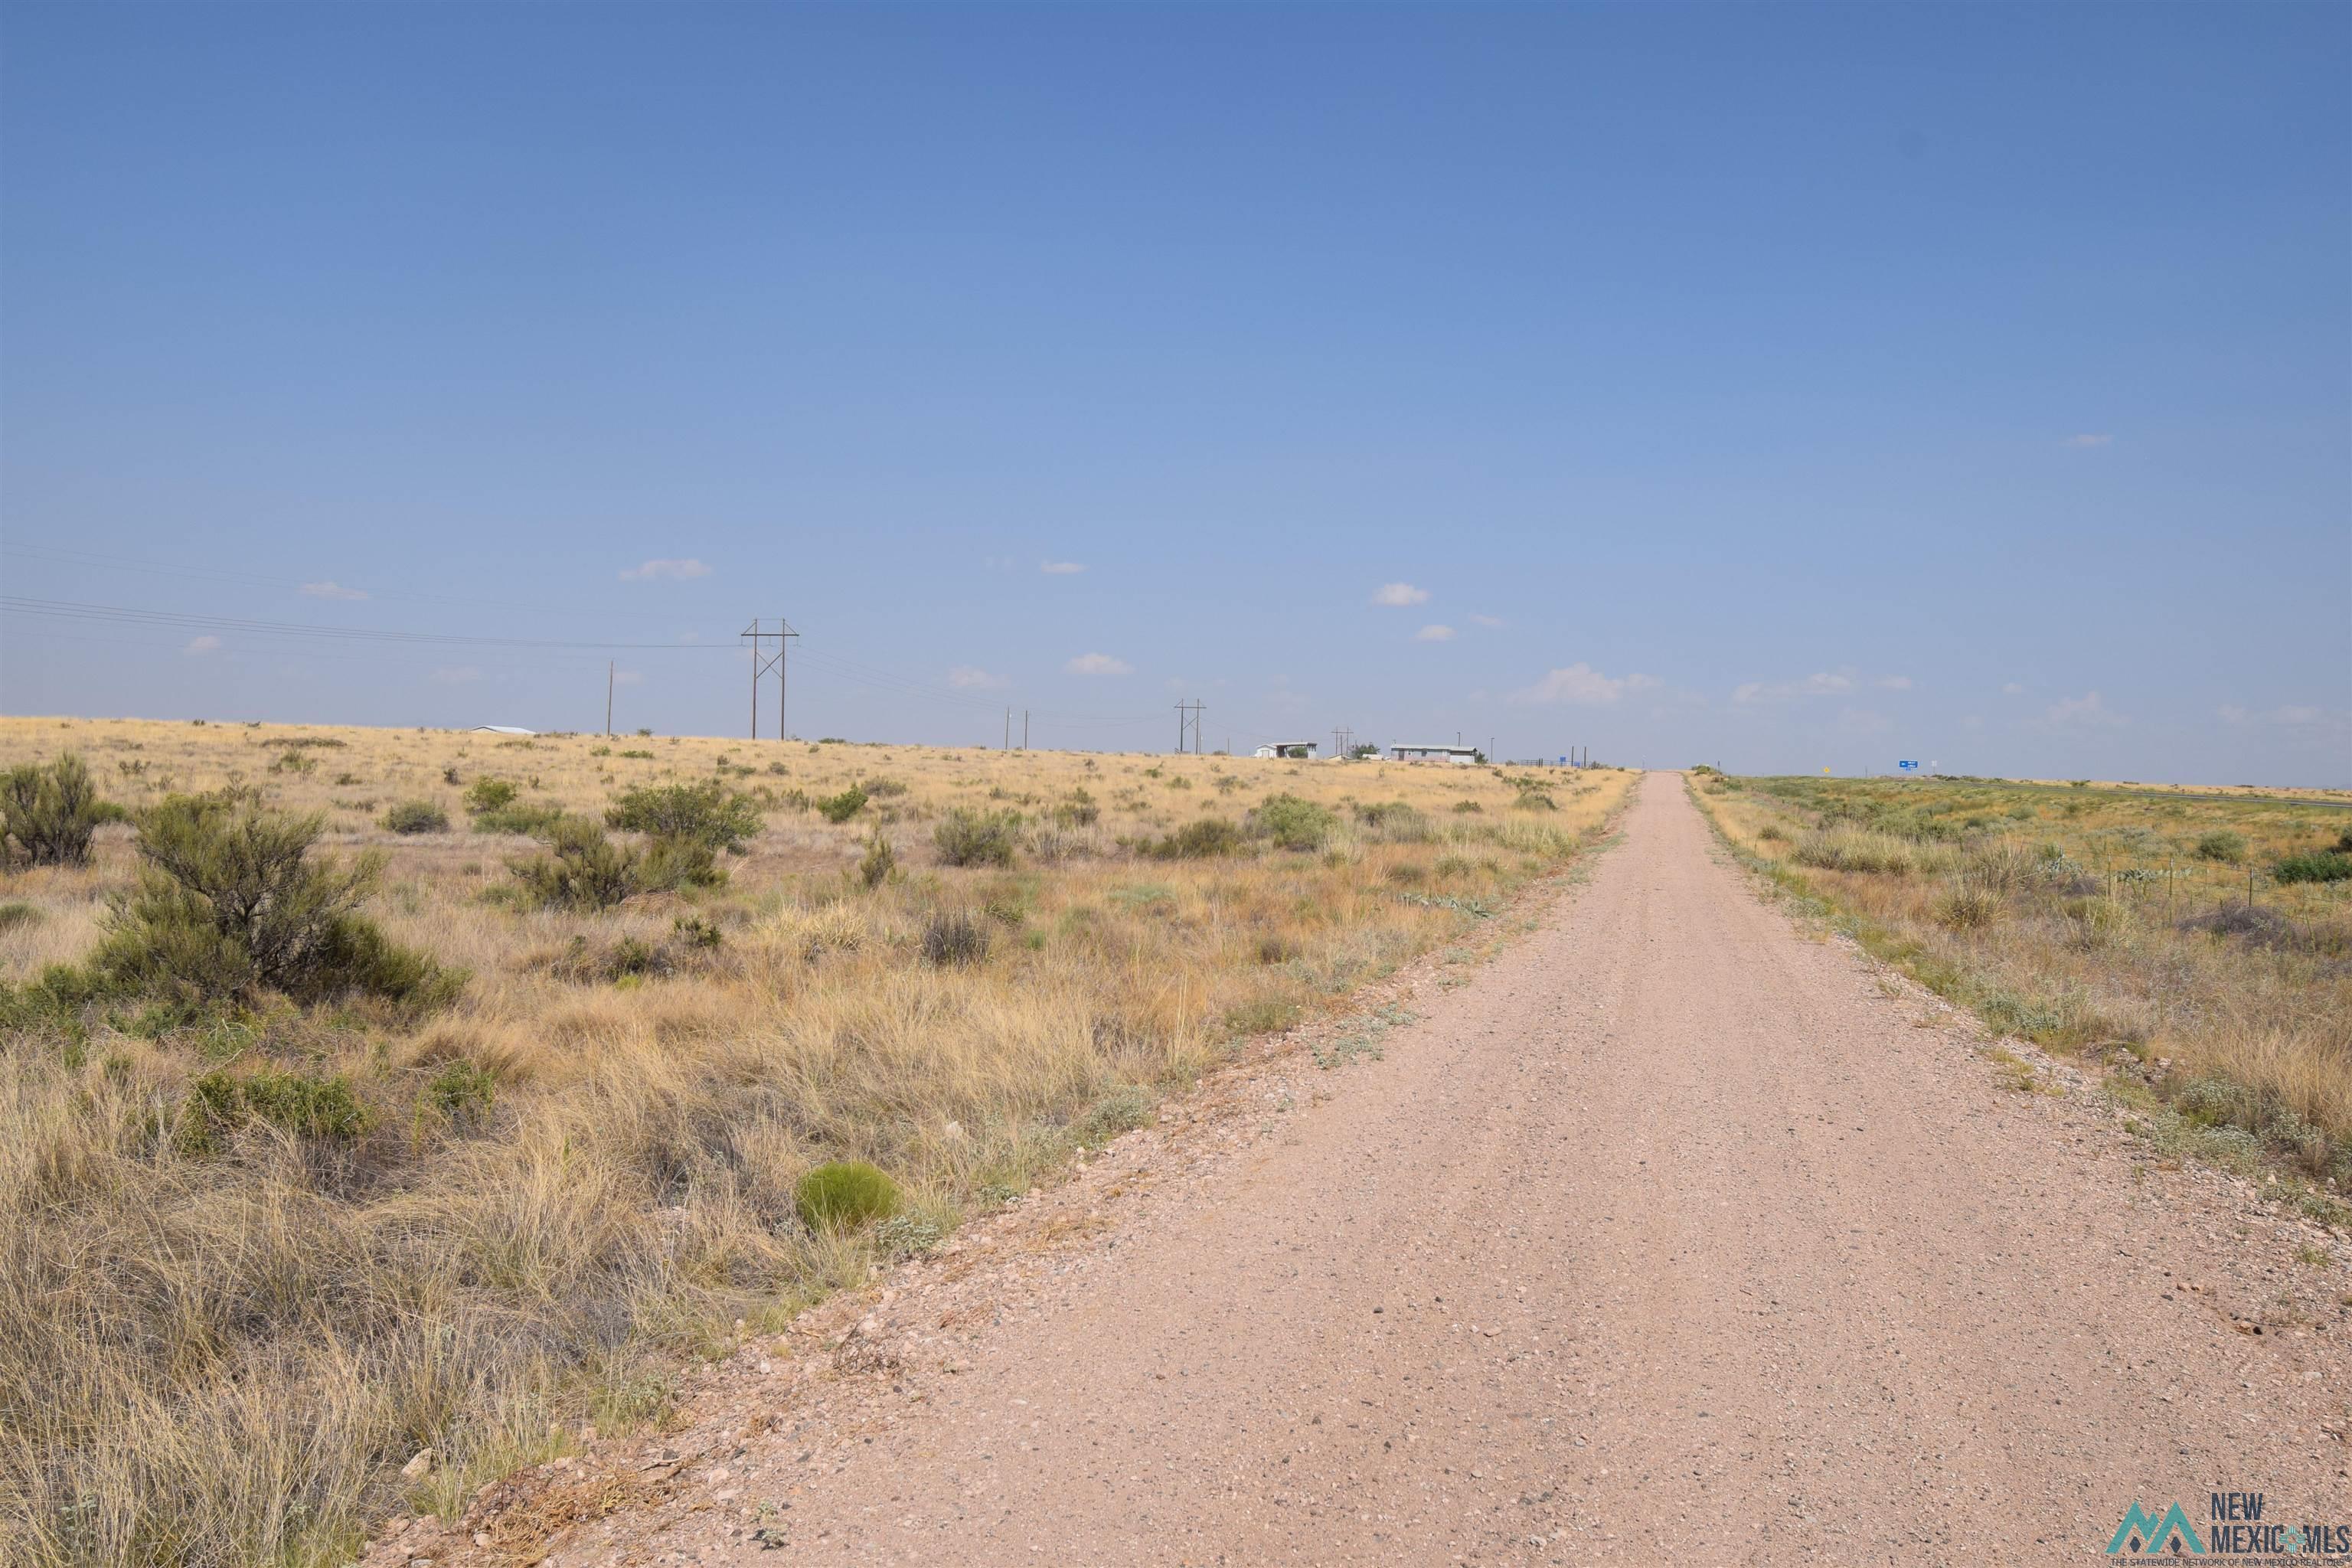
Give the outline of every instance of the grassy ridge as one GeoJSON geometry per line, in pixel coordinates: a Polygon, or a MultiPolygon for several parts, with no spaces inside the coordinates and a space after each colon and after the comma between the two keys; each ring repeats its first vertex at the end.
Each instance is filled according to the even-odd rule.
{"type": "Polygon", "coordinates": [[[2244,1170],[2290,1173],[2313,1212],[2341,1220],[2352,1180],[2352,881],[2294,878],[2295,866],[2331,854],[2348,814],[2273,802],[2153,797],[2087,787],[2053,790],[1977,780],[1736,779],[1695,773],[1693,791],[1732,846],[1787,891],[1844,922],[1866,946],[2001,1030],[2096,1063],[2158,1145],[2244,1170]]]}
{"type": "MultiPolygon", "coordinates": [[[[0,720],[0,761],[22,763],[77,749],[111,799],[137,813],[175,794],[239,785],[271,807],[325,814],[324,853],[384,858],[364,914],[394,943],[467,977],[454,1000],[419,1016],[361,994],[304,1006],[262,987],[215,1001],[110,994],[63,1008],[16,992],[0,1043],[0,1560],[12,1563],[330,1563],[393,1505],[454,1506],[488,1476],[561,1448],[585,1422],[614,1430],[657,1417],[678,1358],[725,1336],[738,1315],[760,1328],[1025,1190],[1078,1149],[1115,1137],[1248,1036],[1342,1004],[1352,987],[1475,927],[1516,889],[1571,859],[1625,795],[1630,774],[1511,780],[1491,770],[766,743],[0,720]],[[678,833],[622,803],[633,786],[713,785],[747,835],[685,877],[643,876],[678,833]],[[547,898],[546,840],[603,828],[619,902],[547,898]],[[845,1162],[868,1162],[888,1184],[887,1205],[815,1203],[845,1162]]],[[[0,975],[18,988],[94,951],[137,873],[132,827],[101,826],[90,863],[18,869],[0,899],[0,975]]]]}

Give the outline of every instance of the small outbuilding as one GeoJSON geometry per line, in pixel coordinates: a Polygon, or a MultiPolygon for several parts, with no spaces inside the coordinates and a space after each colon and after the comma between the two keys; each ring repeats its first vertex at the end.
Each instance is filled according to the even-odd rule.
{"type": "Polygon", "coordinates": [[[1475,765],[1481,761],[1479,749],[1474,746],[1454,744],[1409,745],[1401,744],[1391,747],[1391,757],[1400,762],[1436,761],[1463,765],[1475,765]]]}
{"type": "Polygon", "coordinates": [[[1255,752],[1255,757],[1297,760],[1312,760],[1316,754],[1318,743],[1311,741],[1279,741],[1258,746],[1255,752]]]}

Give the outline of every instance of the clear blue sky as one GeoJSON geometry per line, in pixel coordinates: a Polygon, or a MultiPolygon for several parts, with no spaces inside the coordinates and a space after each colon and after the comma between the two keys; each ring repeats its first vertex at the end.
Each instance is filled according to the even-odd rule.
{"type": "Polygon", "coordinates": [[[793,729],[805,735],[993,742],[1010,703],[1043,745],[1167,746],[1179,696],[1207,701],[1207,737],[1496,738],[1503,752],[1849,772],[1916,756],[1951,771],[2352,783],[2352,7],[2335,5],[1395,7],[15,5],[0,25],[0,568],[15,599],[447,637],[713,645],[600,649],[285,636],[264,626],[5,614],[0,700],[9,711],[596,728],[614,657],[624,727],[740,733],[748,694],[734,636],[754,614],[795,623],[793,729]]]}

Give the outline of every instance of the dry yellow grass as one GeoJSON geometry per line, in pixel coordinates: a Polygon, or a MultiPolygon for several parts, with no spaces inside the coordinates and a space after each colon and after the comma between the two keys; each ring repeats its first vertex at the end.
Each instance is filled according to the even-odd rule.
{"type": "MultiPolygon", "coordinates": [[[[1530,805],[1496,770],[667,739],[505,738],[444,732],[0,719],[0,763],[80,752],[118,803],[241,784],[282,806],[326,813],[331,847],[383,848],[391,868],[372,911],[392,935],[472,974],[456,1005],[413,1026],[364,1006],[302,1014],[285,1005],[168,1017],[127,1004],[93,1011],[84,1035],[17,1028],[0,1048],[0,1561],[31,1563],[330,1563],[394,1505],[450,1506],[491,1475],[561,1447],[585,1423],[622,1426],[657,1415],[673,1366],[740,1314],[761,1327],[1045,1174],[1080,1144],[1113,1136],[1255,1032],[1340,1004],[1353,986],[1470,929],[1516,887],[1566,862],[1624,798],[1629,773],[1551,774],[1552,809],[1530,805]],[[643,897],[603,915],[518,909],[494,900],[529,840],[467,831],[463,788],[485,774],[516,782],[525,802],[594,811],[628,785],[720,778],[769,800],[765,824],[720,889],[643,897]],[[348,1079],[369,1113],[358,1138],[320,1142],[255,1123],[210,1154],[174,1143],[175,1109],[200,1073],[271,1064],[348,1079]],[[1234,820],[1276,793],[1329,807],[1337,824],[1319,849],[1159,861],[1130,847],[1205,816],[1234,820]],[[870,1158],[905,1184],[910,1212],[884,1232],[813,1233],[794,1215],[793,1185],[812,1163],[870,1158]],[[966,869],[937,865],[929,833],[956,806],[1024,815],[1015,865],[966,869]],[[993,938],[976,964],[925,963],[924,929],[940,912],[970,912],[993,938]],[[456,830],[402,837],[377,826],[388,806],[413,798],[440,804],[456,830]],[[901,875],[870,890],[848,875],[877,829],[894,843],[901,875]],[[871,802],[840,826],[795,804],[864,781],[871,802]],[[455,1067],[496,1087],[487,1110],[436,1091],[455,1067]],[[720,933],[714,947],[676,934],[688,917],[720,933]],[[401,1464],[429,1447],[433,1471],[404,1481],[401,1464]]],[[[135,865],[131,829],[104,828],[90,868],[16,873],[1,892],[0,973],[14,984],[88,952],[135,865]]]]}
{"type": "Polygon", "coordinates": [[[2006,1031],[2093,1058],[2110,1068],[2107,1085],[2139,1109],[2158,1144],[2251,1171],[2266,1158],[2314,1183],[2315,1210],[2341,1215],[2318,1194],[2352,1192],[2352,882],[2279,882],[2265,871],[2286,857],[2324,847],[2352,825],[2352,813],[2312,805],[1965,781],[1721,780],[1698,777],[1694,791],[1730,842],[1790,889],[1849,916],[1863,942],[2006,1031]]]}

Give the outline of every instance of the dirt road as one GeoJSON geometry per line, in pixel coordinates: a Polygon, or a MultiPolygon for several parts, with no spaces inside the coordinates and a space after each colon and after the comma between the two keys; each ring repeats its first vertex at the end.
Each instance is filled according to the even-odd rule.
{"type": "Polygon", "coordinates": [[[2352,1520],[2345,1462],[2344,1267],[2295,1257],[2314,1234],[2209,1173],[2152,1173],[2093,1099],[2003,1089],[1958,1022],[1926,1027],[1919,996],[1893,996],[1852,950],[1801,936],[1727,865],[1675,774],[1648,778],[1622,839],[1535,932],[1388,1038],[1385,1058],[1305,1077],[1329,1093],[1203,1183],[1129,1219],[1116,1251],[999,1304],[975,1331],[937,1334],[891,1374],[890,1415],[812,1417],[743,1442],[657,1528],[599,1527],[557,1542],[558,1568],[600,1561],[887,1563],[2018,1563],[2097,1560],[2129,1504],[2202,1513],[2212,1490],[2259,1490],[2296,1519],[2352,1520]]]}

